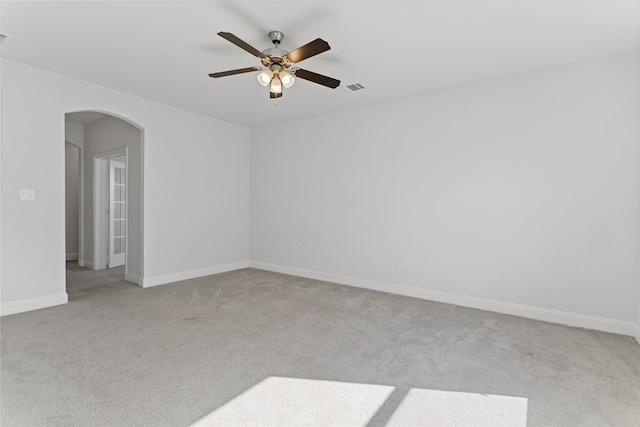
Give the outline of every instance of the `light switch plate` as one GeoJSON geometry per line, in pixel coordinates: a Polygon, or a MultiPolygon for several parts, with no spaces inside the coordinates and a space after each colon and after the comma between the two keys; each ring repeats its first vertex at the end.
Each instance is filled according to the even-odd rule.
{"type": "Polygon", "coordinates": [[[21,189],[20,192],[20,200],[29,200],[27,201],[35,200],[35,190],[33,189],[21,189]]]}

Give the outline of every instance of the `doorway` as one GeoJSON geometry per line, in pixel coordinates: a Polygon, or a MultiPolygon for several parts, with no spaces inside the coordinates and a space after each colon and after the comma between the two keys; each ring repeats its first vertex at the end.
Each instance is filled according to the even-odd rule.
{"type": "Polygon", "coordinates": [[[124,271],[124,280],[141,285],[143,276],[143,151],[144,133],[142,128],[130,120],[102,111],[80,111],[65,114],[66,139],[79,140],[76,144],[81,147],[80,164],[81,174],[80,207],[81,221],[78,266],[94,270],[112,268],[114,272],[124,271]]]}
{"type": "Polygon", "coordinates": [[[94,177],[93,218],[94,227],[93,246],[93,264],[95,270],[118,267],[124,265],[126,273],[127,255],[127,218],[129,214],[127,169],[128,157],[128,147],[94,155],[93,164],[94,177]]]}

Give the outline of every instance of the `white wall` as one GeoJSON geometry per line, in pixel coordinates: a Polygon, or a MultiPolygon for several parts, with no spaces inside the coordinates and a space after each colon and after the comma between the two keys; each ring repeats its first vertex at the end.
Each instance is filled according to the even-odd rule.
{"type": "Polygon", "coordinates": [[[65,239],[66,261],[78,260],[79,252],[79,215],[80,169],[80,148],[69,142],[65,142],[65,239]]]}
{"type": "Polygon", "coordinates": [[[638,304],[638,218],[639,214],[638,57],[625,56],[453,89],[286,123],[287,133],[296,137],[283,137],[280,124],[253,130],[252,156],[251,257],[253,266],[438,300],[634,335],[638,304]],[[395,263],[396,273],[387,272],[388,263],[395,263]]]}
{"type": "Polygon", "coordinates": [[[88,110],[109,112],[129,119],[144,128],[144,285],[151,285],[246,266],[249,259],[249,215],[250,131],[241,127],[119,92],[3,59],[1,64],[2,120],[1,265],[0,297],[4,314],[66,302],[65,284],[64,167],[65,113],[88,110]],[[32,202],[19,201],[20,188],[36,189],[36,200],[32,202]]]}

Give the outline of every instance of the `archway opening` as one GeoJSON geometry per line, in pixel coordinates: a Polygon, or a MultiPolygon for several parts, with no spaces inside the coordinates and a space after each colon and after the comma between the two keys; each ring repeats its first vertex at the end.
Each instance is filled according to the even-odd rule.
{"type": "Polygon", "coordinates": [[[122,266],[124,280],[141,285],[143,277],[143,200],[144,132],[142,127],[127,118],[105,111],[95,110],[85,110],[65,113],[65,140],[79,148],[79,180],[76,191],[66,182],[67,192],[78,191],[77,225],[68,219],[74,215],[67,215],[67,227],[77,227],[78,249],[77,266],[95,270],[100,270],[122,266]]]}

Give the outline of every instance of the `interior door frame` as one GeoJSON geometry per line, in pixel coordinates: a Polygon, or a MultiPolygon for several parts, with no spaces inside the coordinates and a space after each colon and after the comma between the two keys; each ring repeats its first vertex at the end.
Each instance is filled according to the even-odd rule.
{"type": "Polygon", "coordinates": [[[84,250],[85,243],[84,232],[84,187],[85,183],[84,176],[84,148],[76,143],[70,141],[65,138],[65,144],[68,143],[72,145],[78,149],[79,162],[78,165],[78,239],[78,258],[77,262],[80,267],[85,267],[84,250]]]}
{"type": "MultiPolygon", "coordinates": [[[[128,147],[123,147],[117,149],[95,154],[93,158],[94,165],[93,194],[93,270],[107,269],[108,251],[104,248],[108,244],[109,236],[108,229],[109,225],[108,216],[106,212],[108,205],[109,180],[108,161],[112,158],[124,156],[125,170],[129,171],[129,164],[128,147]]],[[[128,196],[129,174],[125,172],[125,217],[129,219],[129,200],[128,196]]],[[[129,237],[129,221],[125,222],[125,235],[129,237]]],[[[125,278],[128,274],[129,266],[125,257],[125,278]]],[[[125,239],[125,253],[128,253],[129,239],[125,239]]]]}

